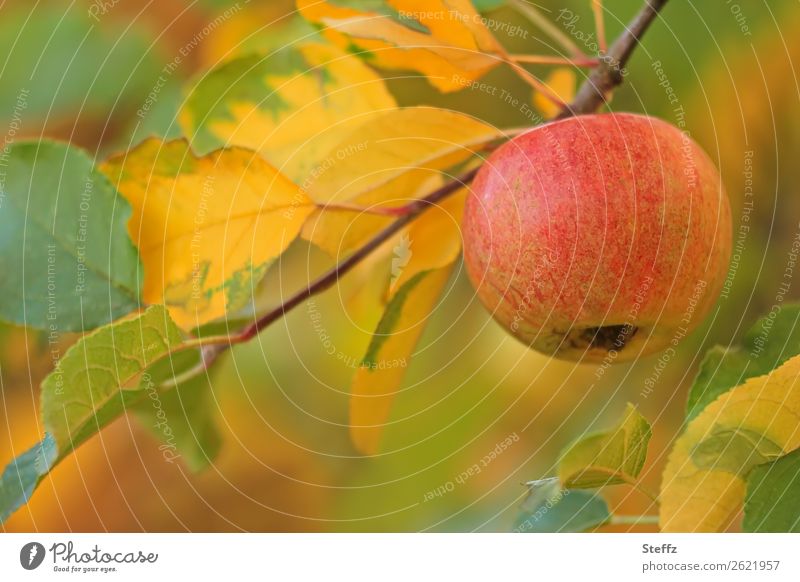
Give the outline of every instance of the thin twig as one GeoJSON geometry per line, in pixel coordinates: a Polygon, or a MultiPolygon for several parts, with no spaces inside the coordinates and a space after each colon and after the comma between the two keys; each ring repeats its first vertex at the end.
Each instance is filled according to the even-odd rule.
{"type": "Polygon", "coordinates": [[[552,39],[561,45],[562,48],[575,58],[585,57],[586,56],[576,43],[536,8],[524,0],[511,0],[511,5],[521,14],[537,26],[552,39]]]}
{"type": "Polygon", "coordinates": [[[645,486],[639,481],[635,481],[630,483],[631,486],[640,493],[649,498],[654,504],[659,504],[659,500],[658,495],[645,486]]]}
{"type": "Polygon", "coordinates": [[[568,106],[548,85],[522,66],[510,56],[504,60],[513,70],[518,77],[558,107],[562,109],[568,106]]]}
{"type": "MultiPolygon", "coordinates": [[[[360,264],[366,257],[428,209],[470,183],[477,173],[478,168],[474,168],[461,176],[449,182],[425,197],[414,201],[405,206],[406,213],[386,227],[346,259],[336,265],[327,272],[243,329],[221,341],[217,336],[201,348],[202,359],[200,364],[181,375],[182,380],[193,377],[209,367],[221,354],[234,345],[249,341],[265,328],[282,317],[289,311],[313,296],[326,290],[332,286],[344,275],[360,264]]],[[[162,384],[166,389],[177,384],[173,381],[162,384]]]]}
{"type": "Polygon", "coordinates": [[[386,241],[414,220],[426,210],[435,205],[471,182],[477,173],[478,168],[474,168],[463,175],[451,181],[425,197],[410,203],[411,211],[386,227],[346,259],[335,266],[324,275],[313,282],[305,289],[298,292],[282,304],[266,314],[244,329],[237,337],[236,343],[247,341],[252,338],[270,324],[281,317],[289,310],[316,294],[327,289],[333,285],[345,274],[351,270],[386,241]]]}
{"type": "Polygon", "coordinates": [[[603,106],[607,104],[614,89],[622,83],[624,78],[624,69],[634,50],[638,44],[642,36],[667,2],[667,0],[645,0],[645,5],[616,40],[605,55],[601,56],[601,63],[593,69],[591,74],[578,91],[573,102],[562,111],[555,119],[562,119],[567,117],[595,112],[603,106]]]}
{"type": "Polygon", "coordinates": [[[575,58],[566,57],[543,55],[513,54],[509,57],[518,63],[552,65],[559,65],[586,68],[591,68],[596,66],[600,63],[600,59],[592,57],[573,57],[575,58]]]}
{"type": "Polygon", "coordinates": [[[659,516],[655,515],[612,515],[611,519],[609,523],[613,525],[651,525],[659,523],[659,516]]]}
{"type": "Polygon", "coordinates": [[[592,0],[592,8],[594,15],[596,32],[598,39],[598,45],[601,53],[606,53],[607,49],[603,4],[602,0],[592,0]]]}
{"type": "Polygon", "coordinates": [[[368,207],[356,204],[348,203],[331,203],[327,204],[318,204],[317,209],[327,212],[344,212],[364,214],[387,217],[397,217],[406,215],[408,212],[408,206],[385,207],[381,206],[372,206],[368,207]]]}

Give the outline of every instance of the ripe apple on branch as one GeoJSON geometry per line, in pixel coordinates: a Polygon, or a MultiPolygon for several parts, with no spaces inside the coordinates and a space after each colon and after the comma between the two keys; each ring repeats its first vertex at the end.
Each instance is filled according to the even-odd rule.
{"type": "Polygon", "coordinates": [[[492,154],[478,173],[466,205],[463,227],[465,264],[482,302],[497,320],[517,338],[541,352],[561,358],[600,362],[611,353],[618,360],[628,360],[666,348],[680,330],[683,335],[698,325],[716,301],[726,273],[731,250],[730,206],[717,169],[699,146],[675,128],[658,119],[630,114],[600,114],[568,118],[541,126],[509,141],[492,154]]]}

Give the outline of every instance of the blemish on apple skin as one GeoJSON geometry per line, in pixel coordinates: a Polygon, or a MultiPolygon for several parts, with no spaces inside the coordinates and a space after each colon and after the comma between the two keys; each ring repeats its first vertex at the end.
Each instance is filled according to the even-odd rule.
{"type": "Polygon", "coordinates": [[[638,328],[629,324],[621,324],[619,325],[610,325],[598,327],[590,327],[582,329],[573,329],[566,335],[562,344],[566,347],[582,350],[587,349],[602,349],[608,352],[612,350],[621,351],[630,341],[636,335],[638,328]]]}

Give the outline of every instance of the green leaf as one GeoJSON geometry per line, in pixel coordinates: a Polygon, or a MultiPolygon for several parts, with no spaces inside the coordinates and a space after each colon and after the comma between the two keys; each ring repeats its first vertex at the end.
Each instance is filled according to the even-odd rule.
{"type": "Polygon", "coordinates": [[[639,475],[646,459],[647,447],[652,434],[649,423],[636,409],[632,404],[628,404],[622,421],[613,429],[584,437],[569,447],[562,455],[559,464],[559,478],[566,488],[594,488],[606,485],[630,483],[639,475]]]}
{"type": "Polygon", "coordinates": [[[800,415],[800,356],[796,356],[768,374],[753,378],[721,395],[690,422],[674,444],[663,474],[660,495],[660,528],[666,532],[703,532],[723,531],[741,510],[745,498],[747,475],[757,466],[800,448],[800,431],[797,426],[800,415]]]}
{"type": "Polygon", "coordinates": [[[748,477],[744,511],[743,530],[747,532],[800,532],[800,448],[771,463],[755,467],[748,477]]]}
{"type": "Polygon", "coordinates": [[[392,403],[399,390],[406,371],[406,362],[410,360],[424,330],[426,321],[438,302],[451,273],[451,267],[446,267],[419,272],[398,289],[386,308],[366,353],[353,379],[350,403],[350,432],[354,445],[362,454],[374,454],[378,451],[382,433],[390,413],[392,403]]]}
{"type": "Polygon", "coordinates": [[[83,337],[66,352],[55,368],[42,383],[41,409],[46,435],[44,441],[14,461],[3,473],[0,515],[7,517],[28,499],[43,476],[73,450],[144,398],[153,385],[139,383],[139,376],[152,364],[170,352],[183,346],[180,332],[163,306],[153,306],[142,314],[99,329],[83,337]]]}
{"type": "Polygon", "coordinates": [[[47,474],[54,465],[57,459],[57,452],[54,440],[47,434],[42,441],[13,461],[4,471],[0,479],[0,523],[2,523],[15,511],[24,505],[29,499],[42,477],[47,474]]]}
{"type": "Polygon", "coordinates": [[[180,352],[153,365],[142,378],[140,389],[147,391],[148,397],[134,406],[137,418],[162,444],[159,448],[167,462],[173,462],[181,457],[192,471],[198,471],[207,467],[217,455],[221,447],[221,439],[215,423],[215,413],[217,409],[207,372],[200,373],[171,390],[160,392],[153,390],[153,386],[177,377],[200,363],[199,351],[185,351],[180,352]]]}
{"type": "Polygon", "coordinates": [[[72,449],[122,413],[129,395],[141,396],[142,388],[137,382],[138,377],[146,368],[168,353],[178,348],[182,342],[181,334],[163,306],[153,306],[142,315],[107,326],[85,336],[67,351],[54,370],[42,383],[41,409],[45,430],[55,438],[59,453],[72,449]]]}
{"type": "Polygon", "coordinates": [[[390,341],[406,308],[415,288],[427,277],[432,273],[429,271],[423,271],[415,275],[400,288],[388,304],[378,324],[360,366],[373,370],[377,369],[381,352],[385,344],[390,341]]]}
{"type": "Polygon", "coordinates": [[[528,483],[529,493],[521,508],[521,512],[514,525],[514,532],[519,533],[571,533],[585,531],[602,525],[610,520],[611,516],[606,502],[596,494],[587,491],[562,489],[558,478],[550,478],[528,483]]]}
{"type": "Polygon", "coordinates": [[[687,407],[687,422],[697,416],[704,408],[718,397],[749,378],[765,375],[800,353],[800,305],[790,304],[782,307],[776,314],[763,317],[748,331],[740,345],[729,348],[717,346],[708,351],[690,390],[687,407]]]}
{"type": "Polygon", "coordinates": [[[83,152],[66,144],[42,141],[13,144],[3,154],[5,175],[0,179],[0,274],[0,318],[16,324],[45,329],[56,337],[60,332],[89,330],[125,315],[139,307],[141,268],[137,252],[128,236],[126,227],[130,212],[130,206],[117,192],[106,177],[95,170],[91,159],[83,152]]]}

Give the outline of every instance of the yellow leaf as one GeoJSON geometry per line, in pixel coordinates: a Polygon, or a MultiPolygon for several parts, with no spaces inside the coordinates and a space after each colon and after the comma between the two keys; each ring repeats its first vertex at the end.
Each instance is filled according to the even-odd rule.
{"type": "Polygon", "coordinates": [[[316,0],[298,0],[297,5],[302,15],[311,22],[327,26],[326,36],[343,47],[353,46],[369,53],[368,59],[371,64],[382,68],[418,71],[428,77],[429,81],[441,91],[447,92],[461,90],[471,81],[476,79],[501,62],[505,55],[504,49],[487,28],[469,0],[388,0],[387,4],[393,11],[376,12],[351,8],[332,2],[316,0]]]}
{"type": "Polygon", "coordinates": [[[468,159],[489,142],[499,139],[504,135],[502,131],[465,114],[450,110],[424,106],[416,106],[387,111],[359,127],[334,147],[326,158],[333,163],[318,176],[313,177],[307,189],[312,198],[319,202],[337,201],[352,201],[363,192],[385,186],[393,180],[413,169],[424,169],[429,177],[433,170],[441,170],[468,159]]]}
{"type": "Polygon", "coordinates": [[[800,382],[800,356],[796,356],[767,375],[752,378],[719,397],[691,421],[683,435],[676,441],[664,473],[660,497],[661,504],[660,521],[662,532],[711,532],[723,530],[742,506],[745,493],[745,476],[754,466],[773,460],[800,447],[800,382]]]}
{"type": "Polygon", "coordinates": [[[359,267],[340,280],[337,286],[337,292],[346,313],[352,322],[356,322],[358,328],[364,330],[373,330],[380,318],[388,300],[387,289],[395,248],[400,238],[396,236],[384,243],[359,264],[359,267]]]}
{"type": "MultiPolygon", "coordinates": [[[[393,240],[389,286],[385,295],[389,302],[380,321],[365,359],[368,365],[359,369],[354,379],[351,403],[352,437],[357,448],[367,454],[375,452],[393,399],[424,326],[424,322],[435,304],[461,248],[460,225],[466,191],[453,194],[437,205],[427,210],[393,240]]],[[[400,206],[423,196],[442,184],[441,170],[466,161],[475,154],[475,149],[501,136],[499,132],[462,114],[431,108],[409,108],[388,113],[363,127],[335,149],[349,154],[328,156],[337,159],[307,187],[313,198],[324,203],[349,203],[359,206],[400,206]]],[[[347,211],[318,210],[306,225],[302,235],[334,256],[351,251],[395,219],[347,211]]],[[[383,248],[376,257],[386,260],[383,248]]]]}
{"type": "Polygon", "coordinates": [[[143,297],[150,304],[166,304],[175,322],[184,329],[195,327],[240,308],[250,301],[253,287],[262,277],[272,260],[287,248],[314,207],[302,191],[254,152],[236,148],[221,150],[197,158],[183,139],[166,142],[150,138],[131,151],[106,161],[102,168],[133,208],[127,230],[139,250],[145,271],[143,297]]]}
{"type": "MultiPolygon", "coordinates": [[[[361,127],[340,143],[326,156],[327,163],[322,171],[306,184],[306,190],[317,203],[341,204],[345,203],[365,208],[400,207],[429,193],[441,182],[440,172],[470,159],[480,148],[502,136],[499,130],[461,113],[429,107],[411,107],[387,112],[361,127]]],[[[319,210],[310,218],[303,231],[303,237],[317,245],[334,257],[349,253],[390,222],[393,218],[349,211],[319,210]]]]}
{"type": "Polygon", "coordinates": [[[460,227],[467,191],[463,190],[452,195],[439,204],[426,211],[405,230],[400,241],[394,248],[389,289],[390,300],[400,288],[420,273],[445,267],[453,263],[459,256],[461,249],[461,232],[460,227]]]}
{"type": "MultiPolygon", "coordinates": [[[[424,171],[413,169],[405,172],[391,183],[389,187],[369,190],[351,200],[342,201],[367,211],[331,209],[319,209],[312,214],[302,229],[302,237],[320,248],[338,260],[363,244],[378,232],[397,218],[372,214],[368,211],[383,207],[402,206],[431,192],[430,184],[436,183],[433,175],[425,175],[424,171]]],[[[357,174],[352,177],[356,181],[365,180],[369,174],[357,174]]]]}
{"type": "MultiPolygon", "coordinates": [[[[321,171],[311,177],[305,186],[312,198],[320,204],[347,204],[358,207],[398,207],[424,196],[443,183],[441,171],[471,159],[479,148],[502,136],[500,132],[463,114],[427,107],[415,107],[388,112],[361,127],[333,149],[321,171]]],[[[368,453],[377,449],[382,425],[388,416],[392,399],[423,328],[424,321],[433,307],[461,248],[460,225],[465,193],[459,191],[426,211],[394,239],[387,305],[365,360],[368,365],[359,369],[353,383],[352,420],[354,441],[359,450],[368,453]]],[[[327,209],[315,212],[304,227],[303,236],[335,257],[348,253],[362,244],[396,218],[342,210],[327,209]]]]}
{"type": "MultiPolygon", "coordinates": [[[[372,329],[387,303],[404,284],[420,272],[444,267],[451,264],[458,258],[461,248],[460,226],[466,195],[464,190],[453,194],[438,205],[430,208],[397,235],[390,239],[369,255],[356,271],[340,281],[338,288],[345,308],[351,319],[358,322],[361,329],[372,329]]],[[[440,179],[432,184],[441,184],[440,179]]]]}
{"type": "Polygon", "coordinates": [[[396,104],[381,78],[358,58],[328,44],[311,43],[296,47],[291,46],[268,56],[253,54],[232,60],[203,76],[189,94],[179,116],[181,127],[197,150],[203,152],[230,145],[246,147],[257,151],[284,174],[300,185],[317,169],[327,153],[344,137],[369,119],[369,114],[395,108],[396,104]]]}
{"type": "Polygon", "coordinates": [[[351,433],[354,444],[363,454],[374,454],[378,449],[383,427],[389,415],[393,399],[399,388],[425,324],[449,277],[452,263],[458,258],[461,248],[460,225],[467,191],[461,191],[450,196],[438,205],[427,210],[395,239],[391,260],[391,276],[387,293],[388,303],[374,335],[366,356],[353,381],[351,401],[351,433]]]}
{"type": "Polygon", "coordinates": [[[383,429],[389,416],[391,405],[398,392],[410,359],[424,329],[426,321],[437,302],[449,278],[451,269],[447,267],[419,273],[401,287],[390,302],[378,325],[372,341],[353,381],[350,408],[351,437],[356,448],[363,454],[375,454],[378,450],[383,429]]]}
{"type": "MultiPolygon", "coordinates": [[[[574,71],[570,68],[557,68],[546,78],[544,82],[551,91],[565,103],[569,103],[574,99],[576,84],[576,76],[574,71]]],[[[539,92],[533,94],[534,105],[541,111],[545,118],[553,118],[561,112],[561,108],[539,92]]]]}

